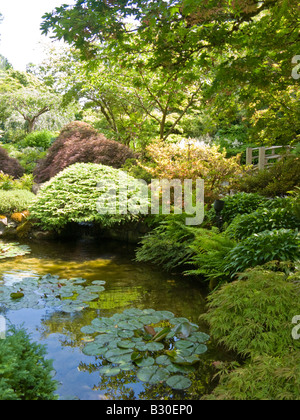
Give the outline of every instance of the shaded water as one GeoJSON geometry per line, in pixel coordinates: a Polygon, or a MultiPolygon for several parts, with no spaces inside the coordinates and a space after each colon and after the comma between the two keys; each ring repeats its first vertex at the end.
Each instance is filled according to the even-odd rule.
{"type": "Polygon", "coordinates": [[[61,399],[76,398],[84,400],[119,399],[197,399],[211,390],[212,365],[213,361],[222,359],[224,355],[211,345],[208,352],[203,357],[203,363],[196,373],[191,374],[192,387],[184,392],[175,392],[163,384],[151,386],[140,382],[132,372],[124,372],[114,377],[100,377],[97,367],[99,368],[99,360],[93,356],[87,356],[82,353],[84,334],[80,331],[83,326],[89,325],[96,316],[110,316],[130,308],[165,310],[173,312],[176,317],[186,317],[192,322],[197,323],[202,331],[207,332],[205,325],[199,324],[199,317],[205,310],[205,292],[197,283],[176,275],[163,273],[159,270],[133,261],[134,253],[132,248],[118,242],[107,242],[101,243],[86,239],[67,242],[46,242],[30,244],[32,252],[26,256],[0,261],[0,288],[20,280],[24,277],[39,277],[46,274],[57,275],[64,279],[82,277],[89,281],[102,280],[106,282],[104,292],[99,295],[99,299],[91,303],[91,307],[77,313],[68,314],[54,308],[7,310],[4,315],[8,323],[25,327],[34,341],[46,345],[48,358],[53,359],[53,365],[56,373],[55,377],[60,383],[57,393],[61,399]]]}

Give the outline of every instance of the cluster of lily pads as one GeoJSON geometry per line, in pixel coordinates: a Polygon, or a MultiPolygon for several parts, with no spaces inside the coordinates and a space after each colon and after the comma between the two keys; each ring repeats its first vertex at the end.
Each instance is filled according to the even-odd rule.
{"type": "Polygon", "coordinates": [[[67,313],[78,312],[89,306],[89,303],[99,297],[99,293],[105,290],[103,286],[106,282],[101,280],[97,281],[93,281],[91,285],[86,285],[86,280],[82,278],[75,278],[67,280],[49,274],[40,278],[32,277],[23,278],[21,281],[9,286],[0,283],[0,306],[4,306],[7,309],[17,310],[26,308],[39,309],[47,307],[53,307],[58,308],[62,311],[67,313]]]}
{"type": "Polygon", "coordinates": [[[21,245],[18,243],[11,243],[7,244],[0,241],[0,259],[13,258],[18,256],[22,256],[30,253],[31,252],[30,248],[26,245],[21,245]]]}
{"type": "Polygon", "coordinates": [[[164,382],[173,389],[182,390],[189,388],[192,384],[187,374],[196,369],[195,365],[201,361],[201,355],[207,351],[206,343],[210,337],[206,334],[199,331],[198,325],[191,323],[187,318],[176,318],[172,312],[166,311],[156,311],[152,309],[129,309],[120,314],[116,314],[109,318],[102,317],[94,319],[90,325],[84,327],[80,330],[87,335],[82,339],[87,342],[83,349],[83,353],[90,356],[97,356],[103,359],[100,369],[100,375],[109,376],[114,376],[124,371],[136,371],[138,380],[151,384],[155,384],[164,382]]]}

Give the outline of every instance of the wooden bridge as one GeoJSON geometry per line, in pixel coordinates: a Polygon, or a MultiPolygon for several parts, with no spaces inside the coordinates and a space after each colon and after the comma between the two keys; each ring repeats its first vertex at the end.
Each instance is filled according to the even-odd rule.
{"type": "Polygon", "coordinates": [[[269,147],[246,148],[246,165],[252,165],[259,170],[262,170],[269,167],[283,157],[280,153],[280,148],[283,151],[290,152],[292,146],[273,146],[269,147]]]}

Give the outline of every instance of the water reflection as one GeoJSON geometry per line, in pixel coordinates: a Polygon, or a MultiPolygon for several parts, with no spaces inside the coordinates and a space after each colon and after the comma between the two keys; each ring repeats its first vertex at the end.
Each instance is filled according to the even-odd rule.
{"type": "MultiPolygon", "coordinates": [[[[197,284],[173,275],[168,275],[148,266],[138,264],[132,261],[134,256],[133,249],[119,243],[99,243],[81,240],[80,242],[31,244],[32,253],[27,256],[4,260],[0,264],[0,288],[16,281],[21,282],[24,277],[39,277],[48,273],[65,278],[84,277],[89,282],[96,280],[106,280],[105,290],[96,300],[90,303],[90,307],[78,313],[67,314],[53,308],[46,308],[42,310],[24,309],[17,311],[8,310],[5,314],[6,319],[16,325],[22,325],[31,333],[32,339],[46,345],[49,358],[54,360],[55,377],[61,384],[58,393],[62,399],[75,398],[89,400],[94,399],[196,399],[211,388],[212,360],[220,359],[224,356],[212,348],[203,358],[203,362],[198,372],[190,374],[193,386],[184,393],[175,393],[165,385],[149,385],[139,382],[133,372],[123,372],[113,377],[100,377],[97,370],[102,363],[101,359],[84,355],[82,349],[84,345],[82,327],[90,324],[96,316],[109,316],[133,307],[141,309],[150,308],[171,311],[177,317],[186,317],[192,322],[199,323],[199,315],[205,311],[205,293],[197,284]]],[[[206,326],[199,326],[205,332],[206,326]]]]}

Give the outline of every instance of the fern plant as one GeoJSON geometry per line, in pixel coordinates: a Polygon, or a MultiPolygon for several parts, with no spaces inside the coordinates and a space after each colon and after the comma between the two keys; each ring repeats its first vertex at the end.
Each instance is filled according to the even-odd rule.
{"type": "Polygon", "coordinates": [[[141,240],[140,245],[136,252],[136,260],[139,262],[149,262],[163,267],[167,272],[185,266],[190,259],[194,251],[189,247],[194,238],[194,229],[186,226],[183,221],[184,216],[178,215],[173,215],[160,222],[158,226],[148,235],[141,240]]]}
{"type": "Polygon", "coordinates": [[[186,275],[194,275],[203,277],[208,280],[214,282],[218,281],[219,282],[227,280],[229,276],[229,271],[225,269],[226,258],[230,250],[232,250],[236,244],[235,241],[219,233],[218,229],[214,228],[212,230],[200,229],[195,230],[195,238],[191,243],[190,247],[193,252],[193,256],[189,262],[196,268],[185,272],[186,275]]]}

